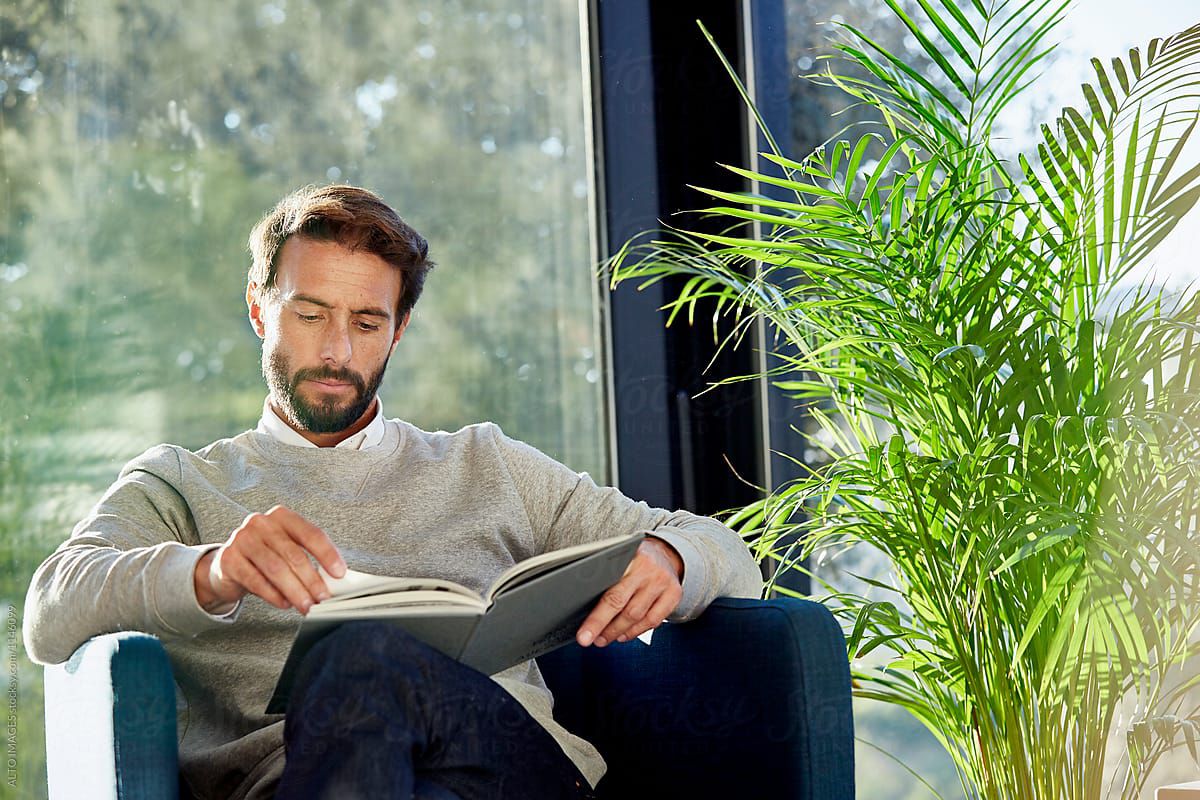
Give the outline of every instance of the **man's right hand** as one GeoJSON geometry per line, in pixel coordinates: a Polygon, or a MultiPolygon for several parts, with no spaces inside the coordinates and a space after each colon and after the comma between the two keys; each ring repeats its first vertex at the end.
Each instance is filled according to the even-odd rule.
{"type": "Polygon", "coordinates": [[[293,607],[306,615],[312,604],[329,597],[324,584],[309,558],[310,552],[333,577],[343,577],[346,567],[335,546],[324,532],[287,508],[277,505],[265,513],[250,514],[221,547],[205,554],[197,564],[194,574],[196,596],[201,606],[209,611],[234,604],[249,592],[282,609],[293,607]]]}

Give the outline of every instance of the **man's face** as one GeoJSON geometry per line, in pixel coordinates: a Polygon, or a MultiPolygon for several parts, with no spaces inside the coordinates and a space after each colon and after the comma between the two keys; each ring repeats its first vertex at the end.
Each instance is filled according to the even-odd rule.
{"type": "Polygon", "coordinates": [[[274,407],[293,427],[319,434],[339,433],[362,420],[371,407],[389,359],[408,321],[395,319],[402,281],[398,270],[373,253],[353,252],[336,243],[292,237],[281,248],[278,259],[275,292],[256,298],[256,287],[248,287],[247,297],[252,325],[263,340],[262,366],[274,407]]]}

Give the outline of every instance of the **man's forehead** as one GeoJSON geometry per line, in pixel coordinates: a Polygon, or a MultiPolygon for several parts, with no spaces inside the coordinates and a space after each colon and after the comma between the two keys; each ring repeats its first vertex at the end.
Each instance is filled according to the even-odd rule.
{"type": "MultiPolygon", "coordinates": [[[[275,287],[280,301],[284,303],[306,303],[332,308],[349,308],[353,311],[375,312],[396,306],[403,284],[398,270],[376,255],[362,251],[351,251],[333,242],[319,242],[303,239],[289,239],[281,250],[275,277],[275,287]]],[[[384,312],[389,319],[393,314],[384,312]]]]}

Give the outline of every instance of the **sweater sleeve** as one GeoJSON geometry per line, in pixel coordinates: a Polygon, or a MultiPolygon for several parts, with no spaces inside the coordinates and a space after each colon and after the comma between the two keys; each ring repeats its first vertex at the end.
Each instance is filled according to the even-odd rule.
{"type": "Polygon", "coordinates": [[[240,603],[223,615],[211,615],[200,606],[195,593],[193,574],[200,557],[220,544],[200,544],[185,500],[169,483],[157,475],[128,467],[66,540],[35,571],[26,595],[23,633],[26,650],[33,661],[43,664],[62,663],[91,636],[123,630],[139,630],[164,638],[194,636],[203,631],[235,621],[241,609],[240,603]]]}
{"type": "Polygon", "coordinates": [[[681,602],[667,619],[672,622],[688,621],[700,615],[715,598],[723,596],[761,598],[763,583],[760,571],[745,543],[735,532],[714,519],[682,511],[670,511],[633,500],[614,488],[598,486],[587,473],[578,473],[528,445],[505,435],[498,427],[493,426],[497,446],[513,480],[542,553],[590,541],[643,530],[669,543],[679,554],[684,564],[681,602]]]}

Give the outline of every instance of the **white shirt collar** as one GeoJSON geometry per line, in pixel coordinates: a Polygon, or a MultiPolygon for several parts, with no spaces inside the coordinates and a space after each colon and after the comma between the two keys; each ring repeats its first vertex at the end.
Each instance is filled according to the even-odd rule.
{"type": "MultiPolygon", "coordinates": [[[[305,447],[317,447],[282,420],[272,407],[269,396],[264,401],[263,412],[257,427],[256,432],[270,435],[282,444],[305,447]]],[[[382,444],[386,432],[382,407],[382,400],[376,396],[376,413],[368,425],[362,430],[338,443],[335,447],[357,450],[366,450],[378,447],[382,444]]]]}

